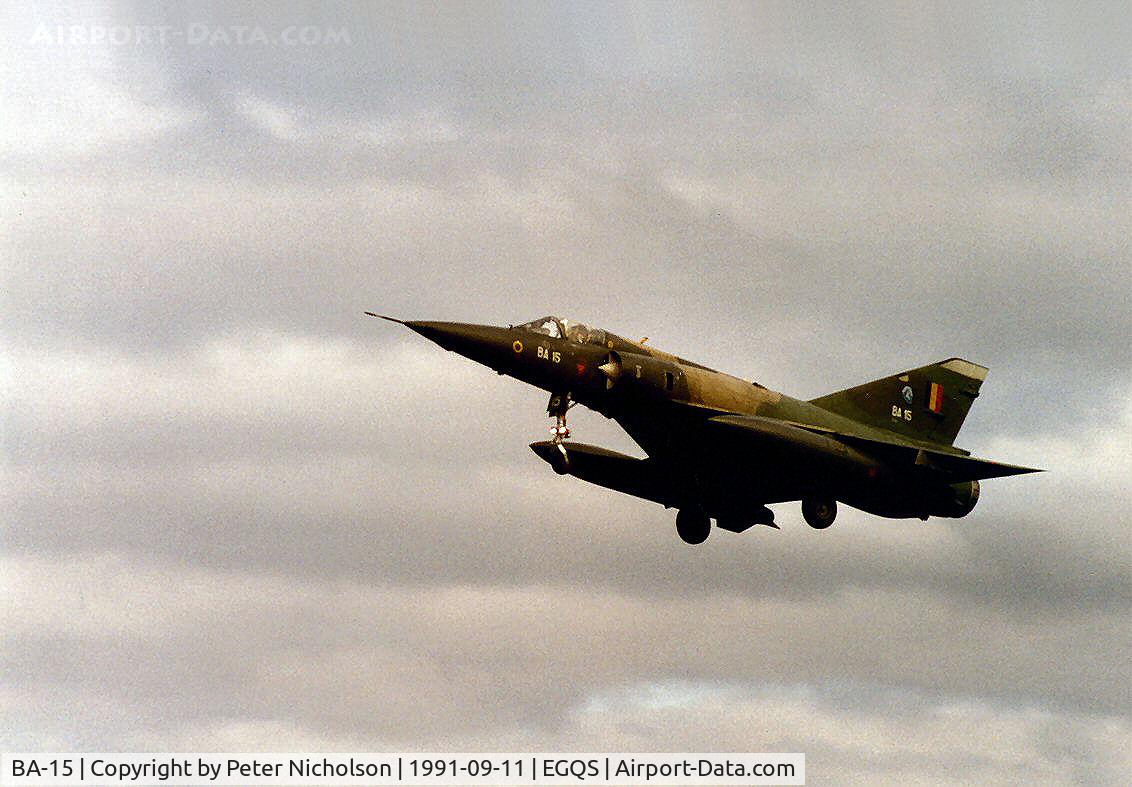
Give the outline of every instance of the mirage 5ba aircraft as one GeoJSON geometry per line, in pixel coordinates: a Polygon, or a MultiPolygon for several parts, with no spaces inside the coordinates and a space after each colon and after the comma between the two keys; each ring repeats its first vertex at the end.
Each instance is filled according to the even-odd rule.
{"type": "Polygon", "coordinates": [[[446,349],[550,392],[547,414],[555,419],[551,440],[529,446],[557,472],[677,509],[676,525],[679,536],[690,545],[706,541],[714,518],[718,527],[738,534],[757,524],[777,527],[768,504],[799,500],[806,523],[817,530],[829,527],[836,517],[838,501],[878,516],[893,518],[963,517],[973,509],[981,492],[978,480],[1040,471],[976,458],[952,444],[987,374],[987,368],[955,357],[807,401],[800,400],[602,330],[550,316],[508,328],[464,323],[407,321],[365,312],[406,326],[446,349]],[[570,442],[565,417],[576,402],[615,420],[648,455],[642,460],[595,446],[570,442]]]}

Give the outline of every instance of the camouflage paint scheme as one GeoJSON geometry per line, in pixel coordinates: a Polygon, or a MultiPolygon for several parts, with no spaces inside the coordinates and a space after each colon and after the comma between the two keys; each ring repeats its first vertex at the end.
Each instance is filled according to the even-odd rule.
{"type": "Polygon", "coordinates": [[[552,393],[548,413],[559,418],[554,440],[532,443],[531,448],[558,472],[681,510],[677,527],[684,540],[697,544],[706,538],[713,518],[720,528],[740,532],[756,524],[776,526],[767,504],[801,500],[806,521],[818,529],[833,523],[837,500],[875,515],[897,518],[960,517],[970,512],[979,498],[979,479],[1033,472],[1037,470],[976,459],[952,444],[988,370],[958,357],[910,370],[809,401],[799,400],[746,381],[603,330],[549,316],[509,328],[461,323],[404,321],[382,317],[404,325],[449,350],[552,393]],[[615,420],[648,455],[641,460],[598,447],[566,441],[565,412],[574,401],[615,420]]]}

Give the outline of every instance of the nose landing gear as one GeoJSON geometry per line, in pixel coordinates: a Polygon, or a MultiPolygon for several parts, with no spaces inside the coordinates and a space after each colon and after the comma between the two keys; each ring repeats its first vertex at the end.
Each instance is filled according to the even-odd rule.
{"type": "Polygon", "coordinates": [[[557,450],[557,457],[550,463],[557,474],[563,475],[569,472],[570,462],[564,441],[569,438],[571,433],[566,423],[566,417],[568,410],[576,404],[570,397],[570,392],[564,393],[552,393],[547,406],[547,415],[556,419],[555,425],[549,428],[553,442],[557,450]]]}

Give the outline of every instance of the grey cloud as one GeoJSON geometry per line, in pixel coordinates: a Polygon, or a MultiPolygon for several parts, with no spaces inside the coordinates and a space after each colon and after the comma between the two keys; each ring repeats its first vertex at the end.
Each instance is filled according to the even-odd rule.
{"type": "Polygon", "coordinates": [[[689,719],[674,740],[693,749],[718,746],[807,748],[819,773],[854,756],[853,740],[863,734],[889,755],[882,766],[853,765],[867,773],[927,771],[956,756],[1004,758],[995,768],[1050,768],[1065,758],[1056,730],[1078,737],[1079,768],[1115,769],[1129,728],[1119,715],[1127,700],[1118,694],[1085,709],[1062,705],[1066,689],[1111,687],[1121,659],[1092,633],[1103,619],[1090,615],[1052,625],[1038,618],[952,607],[924,593],[850,592],[805,601],[733,596],[658,599],[607,593],[594,588],[413,588],[317,579],[296,583],[287,578],[100,558],[11,562],[6,567],[37,590],[20,593],[6,627],[5,660],[28,699],[51,697],[59,685],[72,697],[106,697],[110,702],[81,703],[70,734],[93,747],[148,731],[151,740],[200,742],[230,719],[286,725],[329,740],[349,741],[362,730],[391,746],[514,745],[525,740],[645,742],[679,718],[689,719]],[[969,741],[976,728],[1006,731],[1020,722],[1029,753],[1010,737],[972,752],[969,741]],[[1074,649],[1076,664],[1050,661],[1050,650],[1074,649]],[[1007,760],[1011,751],[1026,757],[1027,765],[1007,760]],[[903,744],[892,737],[894,728],[905,728],[903,744]]]}

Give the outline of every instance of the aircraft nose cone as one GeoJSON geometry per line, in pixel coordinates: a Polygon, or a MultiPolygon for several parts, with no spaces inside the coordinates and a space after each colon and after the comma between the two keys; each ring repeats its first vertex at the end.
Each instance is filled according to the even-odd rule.
{"type": "Polygon", "coordinates": [[[476,361],[498,369],[511,355],[511,338],[509,329],[494,326],[462,323],[422,321],[409,321],[404,324],[414,331],[444,348],[476,361]]]}

